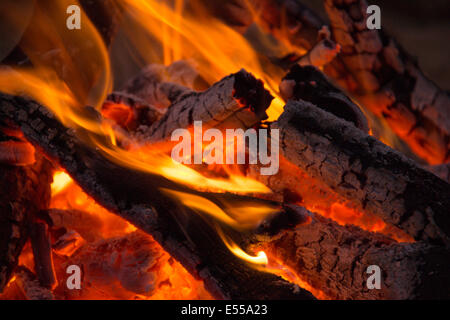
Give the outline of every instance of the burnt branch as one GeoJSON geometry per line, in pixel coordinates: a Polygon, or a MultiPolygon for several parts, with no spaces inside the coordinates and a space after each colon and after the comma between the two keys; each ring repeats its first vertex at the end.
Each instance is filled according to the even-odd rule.
{"type": "Polygon", "coordinates": [[[341,226],[330,220],[315,214],[306,213],[309,217],[308,222],[299,225],[293,230],[284,231],[278,236],[262,246],[264,250],[293,270],[313,287],[322,291],[328,298],[337,299],[386,299],[390,300],[419,299],[449,299],[450,293],[447,288],[450,283],[448,272],[450,265],[450,252],[443,247],[435,246],[423,242],[411,243],[397,243],[378,234],[370,233],[351,225],[341,226]],[[366,269],[373,264],[381,268],[381,289],[368,290],[367,281],[370,275],[366,269]]]}

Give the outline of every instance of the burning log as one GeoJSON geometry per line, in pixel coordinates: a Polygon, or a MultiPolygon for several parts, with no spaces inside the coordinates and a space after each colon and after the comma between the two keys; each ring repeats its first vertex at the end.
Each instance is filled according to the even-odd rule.
{"type": "Polygon", "coordinates": [[[34,164],[25,166],[14,166],[10,164],[0,164],[0,179],[4,186],[0,193],[0,290],[1,292],[11,276],[13,271],[17,265],[19,255],[29,235],[28,227],[32,220],[33,216],[37,214],[39,210],[45,209],[49,206],[50,198],[51,164],[40,155],[36,154],[36,161],[34,164]]]}
{"type": "MultiPolygon", "coordinates": [[[[84,190],[107,209],[119,215],[147,233],[153,236],[169,254],[179,261],[191,274],[203,280],[208,291],[217,298],[238,299],[313,299],[310,293],[274,275],[256,270],[230,252],[222,241],[214,228],[204,219],[161,192],[160,188],[189,192],[193,191],[159,176],[133,170],[113,163],[96,150],[90,148],[75,136],[73,130],[64,127],[43,107],[28,99],[0,94],[0,115],[18,124],[27,139],[35,145],[40,147],[48,156],[60,164],[84,190]]],[[[200,193],[209,199],[217,199],[236,196],[225,194],[214,194],[200,193]]],[[[231,77],[226,79],[225,83],[235,80],[231,77]]],[[[242,201],[247,202],[251,200],[243,197],[242,201]]]]}
{"type": "Polygon", "coordinates": [[[304,52],[310,50],[317,41],[317,33],[323,25],[321,19],[312,11],[309,8],[298,1],[292,0],[254,0],[248,1],[242,0],[224,1],[203,1],[213,14],[224,20],[228,24],[243,32],[255,21],[266,30],[272,33],[278,38],[283,39],[286,37],[290,45],[295,47],[304,52]]]}
{"type": "Polygon", "coordinates": [[[245,128],[249,128],[257,124],[268,117],[265,112],[273,98],[267,90],[265,90],[262,81],[258,80],[244,70],[226,77],[212,86],[204,92],[194,92],[184,97],[172,105],[160,120],[153,124],[146,133],[147,137],[151,141],[159,141],[167,139],[176,128],[187,128],[192,125],[194,121],[201,121],[207,126],[219,128],[221,127],[232,128],[240,127],[245,128]]]}
{"type": "Polygon", "coordinates": [[[51,209],[47,211],[52,221],[52,227],[56,229],[60,228],[64,228],[67,230],[74,230],[78,233],[85,239],[90,242],[94,241],[99,240],[100,236],[97,231],[102,227],[102,221],[98,217],[88,213],[73,209],[69,210],[51,209]]]}
{"type": "Polygon", "coordinates": [[[399,228],[417,240],[423,240],[448,245],[450,237],[449,209],[450,205],[450,188],[449,184],[421,168],[412,161],[358,129],[351,124],[308,102],[302,101],[289,101],[285,107],[284,113],[271,127],[280,129],[282,152],[287,159],[310,175],[326,183],[330,188],[356,205],[361,211],[378,215],[386,222],[399,228]]]}
{"type": "Polygon", "coordinates": [[[331,27],[334,38],[342,47],[341,59],[356,81],[357,87],[347,88],[354,93],[362,103],[378,116],[384,118],[396,134],[403,139],[415,153],[431,164],[440,164],[450,161],[450,99],[449,95],[424,76],[417,64],[394,39],[390,37],[381,30],[368,30],[366,26],[367,12],[367,4],[365,0],[356,0],[343,2],[335,0],[326,0],[325,7],[331,22],[331,27]]]}
{"type": "Polygon", "coordinates": [[[28,143],[20,140],[15,137],[7,137],[0,137],[8,139],[5,141],[0,141],[0,163],[11,165],[20,166],[32,165],[36,161],[34,152],[34,148],[28,143]]]}
{"type": "Polygon", "coordinates": [[[369,132],[369,128],[367,120],[365,116],[357,105],[340,90],[331,84],[319,70],[311,66],[301,67],[296,64],[284,78],[280,85],[280,92],[284,100],[302,100],[310,102],[320,108],[354,124],[358,128],[367,133],[369,132]]]}
{"type": "Polygon", "coordinates": [[[431,245],[423,242],[411,243],[397,243],[379,234],[367,232],[351,225],[341,226],[326,218],[305,211],[301,214],[308,216],[307,222],[299,225],[293,230],[286,230],[260,247],[270,255],[298,274],[314,288],[322,290],[329,299],[448,299],[450,295],[448,288],[450,281],[448,270],[450,266],[450,252],[443,247],[431,245]],[[375,266],[381,268],[381,288],[370,290],[367,285],[367,281],[370,275],[367,271],[369,266],[375,266]]]}

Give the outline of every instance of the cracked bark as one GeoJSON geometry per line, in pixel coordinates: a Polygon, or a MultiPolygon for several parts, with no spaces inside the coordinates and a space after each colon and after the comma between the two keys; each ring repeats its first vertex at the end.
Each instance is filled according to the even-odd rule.
{"type": "Polygon", "coordinates": [[[448,183],[419,167],[412,161],[358,129],[351,124],[305,101],[289,101],[285,107],[285,111],[270,128],[279,128],[281,140],[282,153],[289,161],[303,170],[309,175],[323,182],[338,194],[347,199],[363,212],[380,216],[386,223],[396,226],[417,240],[423,240],[448,245],[450,238],[450,220],[449,216],[450,200],[450,187],[448,183]]]}
{"type": "Polygon", "coordinates": [[[325,0],[325,7],[331,23],[331,27],[334,38],[342,47],[341,59],[355,80],[356,87],[346,87],[369,109],[378,116],[384,118],[396,134],[406,142],[415,153],[431,164],[440,164],[450,161],[450,96],[424,76],[417,63],[396,41],[382,30],[368,30],[366,26],[367,13],[366,12],[367,4],[365,0],[355,0],[343,2],[336,0],[325,0]]]}
{"type": "Polygon", "coordinates": [[[261,248],[284,263],[297,273],[312,286],[323,291],[331,299],[448,299],[450,295],[448,288],[450,281],[448,270],[450,266],[450,252],[443,247],[431,245],[423,242],[409,243],[397,243],[379,234],[366,232],[354,226],[341,226],[330,220],[312,213],[309,223],[299,225],[294,230],[284,231],[274,240],[264,244],[261,248]],[[367,288],[367,279],[371,276],[367,272],[367,268],[372,265],[378,265],[381,270],[381,289],[371,290],[367,288]]]}
{"type": "Polygon", "coordinates": [[[170,106],[165,114],[156,122],[149,127],[143,135],[142,140],[159,141],[167,139],[175,129],[182,128],[188,128],[192,125],[194,121],[202,121],[204,126],[219,128],[235,128],[237,127],[248,128],[258,124],[267,117],[265,110],[269,107],[270,103],[273,98],[268,91],[264,89],[263,83],[244,70],[226,77],[219,81],[203,92],[193,92],[184,96],[170,106]]]}

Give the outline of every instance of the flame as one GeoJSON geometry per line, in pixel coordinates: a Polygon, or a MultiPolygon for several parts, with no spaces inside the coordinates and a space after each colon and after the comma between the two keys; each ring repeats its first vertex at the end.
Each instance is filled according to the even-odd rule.
{"type": "Polygon", "coordinates": [[[147,63],[155,63],[155,56],[157,56],[154,45],[155,40],[161,44],[164,54],[161,63],[168,65],[180,59],[194,60],[201,63],[196,63],[196,68],[203,78],[209,83],[213,83],[226,76],[243,68],[252,73],[258,78],[263,80],[267,88],[275,98],[267,112],[269,117],[269,121],[276,120],[283,110],[284,103],[278,94],[278,87],[282,74],[273,72],[269,74],[262,66],[255,50],[245,37],[219,20],[211,16],[202,6],[200,2],[190,1],[189,5],[193,12],[182,15],[183,1],[177,0],[174,8],[166,2],[153,0],[124,0],[128,12],[133,18],[133,23],[123,25],[132,44],[132,49],[147,63]],[[142,31],[137,35],[136,29],[142,31]]]}
{"type": "Polygon", "coordinates": [[[59,171],[54,174],[53,178],[53,182],[51,186],[51,191],[53,196],[61,192],[62,191],[73,182],[73,181],[69,175],[63,171],[59,171]]]}
{"type": "MultiPolygon", "coordinates": [[[[87,16],[82,12],[83,26],[81,30],[71,31],[65,29],[65,16],[60,14],[70,5],[79,3],[73,0],[52,1],[52,8],[39,8],[32,22],[33,28],[26,33],[22,41],[22,48],[29,58],[33,67],[0,69],[0,86],[2,91],[13,94],[27,94],[51,110],[62,124],[75,130],[86,144],[102,152],[104,156],[120,165],[160,176],[198,191],[242,193],[271,193],[265,185],[240,173],[224,169],[228,177],[210,177],[192,168],[173,161],[167,153],[168,144],[143,145],[117,130],[112,121],[95,117],[85,106],[89,105],[99,112],[107,94],[112,91],[113,77],[108,51],[100,35],[87,16]]],[[[193,12],[184,12],[184,1],[176,0],[173,6],[159,0],[122,0],[132,21],[124,22],[123,29],[132,45],[131,49],[146,64],[158,62],[167,65],[180,59],[193,59],[200,74],[209,84],[229,74],[244,68],[262,80],[275,98],[268,110],[269,121],[276,120],[283,110],[284,103],[278,94],[278,85],[282,75],[274,70],[266,70],[255,50],[244,36],[206,13],[202,7],[194,2],[193,12]],[[158,52],[156,42],[161,45],[162,53],[158,52]]],[[[198,194],[163,189],[162,191],[193,210],[211,217],[219,235],[228,249],[241,259],[251,264],[282,275],[287,279],[309,290],[319,297],[323,296],[321,292],[315,290],[291,271],[283,268],[281,262],[271,261],[271,255],[262,250],[253,255],[247,253],[234,242],[225,232],[222,224],[241,231],[255,228],[264,219],[278,211],[276,207],[251,203],[216,203],[198,194]]],[[[78,187],[67,174],[61,171],[55,174],[52,186],[52,207],[62,209],[76,209],[93,214],[102,221],[101,227],[96,231],[104,238],[136,231],[134,226],[115,216],[97,204],[78,187]]],[[[352,223],[364,226],[372,231],[383,231],[388,227],[382,222],[377,221],[369,223],[363,220],[361,213],[337,203],[328,208],[326,214],[343,224],[352,223]]],[[[165,265],[166,273],[181,277],[183,267],[172,267],[165,265]]],[[[120,113],[111,117],[125,117],[124,124],[129,121],[126,107],[108,111],[120,113]]],[[[24,251],[21,261],[25,265],[31,261],[31,252],[24,251]]]]}
{"type": "Polygon", "coordinates": [[[268,259],[266,253],[263,251],[258,251],[256,255],[257,256],[252,256],[247,253],[241,249],[238,245],[225,235],[221,229],[217,229],[219,235],[224,242],[224,243],[227,247],[234,255],[247,262],[253,265],[262,266],[266,266],[268,263],[268,259]]]}

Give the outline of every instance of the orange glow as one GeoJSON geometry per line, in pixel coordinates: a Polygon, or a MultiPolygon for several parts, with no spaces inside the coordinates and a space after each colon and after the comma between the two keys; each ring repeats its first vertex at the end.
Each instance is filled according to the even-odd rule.
{"type": "Polygon", "coordinates": [[[179,59],[190,59],[195,58],[197,69],[203,78],[212,83],[217,81],[226,76],[243,68],[255,75],[258,79],[262,79],[275,98],[268,112],[269,120],[276,120],[283,110],[284,103],[277,93],[282,74],[273,73],[269,74],[263,70],[256,52],[242,35],[233,29],[207,13],[200,3],[191,0],[190,5],[194,6],[194,14],[188,14],[181,16],[182,1],[178,0],[174,9],[162,1],[152,0],[124,0],[127,10],[133,18],[133,24],[124,26],[129,38],[133,43],[133,47],[144,61],[151,63],[159,62],[167,65],[179,59]],[[163,46],[164,56],[163,61],[155,61],[154,46],[148,39],[155,39],[163,46]],[[142,37],[136,36],[136,24],[140,25],[139,29],[144,30],[142,37]]]}
{"type": "Polygon", "coordinates": [[[253,265],[262,266],[266,266],[268,263],[267,254],[263,251],[258,251],[256,255],[257,256],[254,256],[250,255],[241,249],[238,245],[225,235],[221,229],[217,228],[219,235],[222,239],[227,247],[234,255],[247,262],[253,265]]]}
{"type": "Polygon", "coordinates": [[[53,196],[64,190],[72,181],[71,177],[66,173],[63,171],[59,171],[54,174],[53,178],[53,182],[51,186],[51,190],[53,196]]]}
{"type": "Polygon", "coordinates": [[[310,292],[318,299],[323,300],[330,300],[331,298],[327,296],[324,292],[318,289],[311,286],[308,282],[304,280],[302,276],[297,273],[291,268],[290,268],[276,258],[268,254],[268,264],[265,269],[269,272],[277,275],[288,281],[289,281],[310,292]]]}
{"type": "MultiPolygon", "coordinates": [[[[328,299],[323,292],[311,287],[303,278],[274,258],[266,251],[247,253],[226,234],[224,225],[239,231],[253,230],[265,219],[279,211],[278,207],[265,204],[238,202],[222,202],[218,204],[202,196],[201,192],[231,193],[243,195],[266,195],[272,192],[266,185],[226,166],[218,166],[218,170],[227,174],[215,174],[213,165],[205,171],[173,161],[169,154],[170,143],[143,144],[117,128],[116,124],[126,128],[137,116],[125,105],[109,103],[102,111],[107,94],[113,91],[113,77],[108,49],[86,14],[82,14],[83,27],[81,31],[69,32],[59,27],[65,24],[63,13],[69,4],[79,3],[73,0],[58,0],[48,12],[38,9],[34,23],[35,29],[24,37],[22,50],[30,57],[33,68],[0,69],[0,87],[2,92],[28,95],[48,108],[62,124],[74,130],[87,146],[95,149],[108,159],[122,166],[162,177],[195,190],[195,194],[167,189],[161,191],[192,210],[209,218],[227,248],[236,256],[258,269],[274,273],[312,292],[317,298],[328,299]],[[101,112],[104,118],[98,119],[86,104],[101,112]],[[45,56],[41,52],[50,52],[56,56],[45,56]],[[45,34],[46,42],[38,34],[45,34]],[[73,47],[82,49],[74,52],[73,47]]],[[[175,0],[173,8],[161,0],[121,0],[133,23],[127,20],[121,27],[132,45],[130,49],[143,60],[144,64],[157,63],[168,65],[180,59],[193,60],[202,78],[211,83],[243,68],[264,81],[266,87],[275,98],[267,112],[270,121],[276,120],[283,110],[284,103],[277,92],[282,75],[279,70],[262,65],[259,55],[242,34],[206,13],[200,5],[194,5],[194,14],[185,14],[183,0],[175,0]],[[160,53],[155,52],[159,45],[162,49],[160,53]]],[[[80,226],[78,232],[89,243],[128,235],[138,230],[135,226],[110,212],[95,202],[62,170],[53,175],[51,209],[78,210],[86,220],[94,223],[80,226]]],[[[124,289],[111,284],[107,289],[117,295],[92,292],[72,299],[87,299],[123,297],[145,299],[208,299],[212,297],[205,289],[202,282],[192,276],[161,247],[157,247],[162,263],[157,266],[158,275],[164,280],[152,296],[132,295],[124,289]]],[[[412,242],[411,238],[383,222],[380,218],[367,215],[334,196],[329,196],[325,204],[317,182],[301,174],[300,178],[303,200],[300,204],[343,225],[352,224],[372,232],[381,232],[403,242],[412,242]]],[[[34,269],[31,249],[29,243],[20,255],[19,264],[34,269]]],[[[292,166],[291,175],[300,170],[287,162],[285,166],[292,166]]],[[[67,258],[57,256],[59,263],[67,258]]],[[[14,279],[7,284],[13,286],[14,279]]]]}

